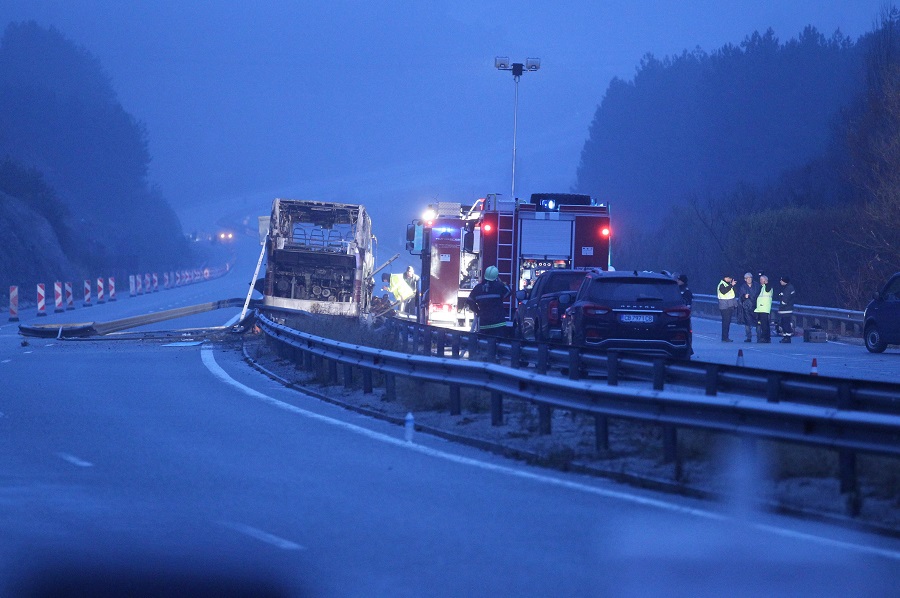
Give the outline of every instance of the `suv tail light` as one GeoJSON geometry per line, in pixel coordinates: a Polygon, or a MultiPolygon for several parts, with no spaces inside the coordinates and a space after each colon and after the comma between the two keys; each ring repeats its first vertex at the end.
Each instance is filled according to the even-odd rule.
{"type": "Polygon", "coordinates": [[[673,317],[679,319],[686,319],[690,317],[691,312],[689,308],[685,307],[678,307],[674,308],[670,308],[663,311],[668,316],[673,317]]]}
{"type": "Polygon", "coordinates": [[[559,306],[559,302],[557,299],[553,299],[548,303],[547,312],[547,317],[548,323],[555,325],[559,323],[560,319],[559,306]]]}
{"type": "Polygon", "coordinates": [[[610,307],[593,304],[588,304],[583,307],[583,314],[590,316],[605,315],[611,311],[610,307]]]}

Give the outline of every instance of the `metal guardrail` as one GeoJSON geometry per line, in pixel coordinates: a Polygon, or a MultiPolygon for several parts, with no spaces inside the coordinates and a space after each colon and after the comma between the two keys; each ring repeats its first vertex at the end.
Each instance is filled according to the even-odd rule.
{"type": "MultiPolygon", "coordinates": [[[[843,336],[862,336],[863,318],[864,312],[844,309],[802,305],[795,305],[793,312],[797,325],[803,329],[818,328],[843,336]]],[[[718,302],[717,298],[712,295],[694,294],[692,312],[706,316],[719,317],[718,302]]],[[[774,314],[777,309],[779,302],[775,301],[772,308],[774,314]]]]}
{"type": "Polygon", "coordinates": [[[572,348],[564,345],[482,337],[476,334],[392,319],[391,325],[402,330],[399,334],[401,351],[428,355],[445,356],[449,348],[451,357],[483,355],[489,361],[503,360],[515,369],[526,364],[533,364],[536,372],[542,375],[556,369],[572,379],[596,373],[606,374],[608,385],[616,385],[619,379],[652,381],[654,390],[663,390],[668,382],[703,390],[708,397],[724,392],[763,398],[772,403],[786,402],[900,414],[900,384],[867,381],[794,373],[695,361],[669,360],[622,352],[572,348]]]}
{"type": "MultiPolygon", "coordinates": [[[[363,392],[372,392],[372,372],[380,372],[385,377],[385,391],[389,399],[395,398],[395,376],[447,384],[449,393],[451,414],[460,414],[460,387],[487,389],[491,394],[491,420],[493,425],[503,424],[503,400],[508,397],[538,405],[540,432],[550,434],[550,416],[553,408],[594,416],[598,452],[608,448],[608,418],[621,418],[663,425],[665,460],[676,460],[676,427],[687,427],[756,438],[800,443],[839,451],[841,467],[841,490],[850,491],[857,487],[855,453],[859,451],[898,457],[900,453],[900,414],[869,412],[843,407],[764,401],[750,397],[724,397],[660,389],[626,388],[590,380],[574,380],[487,362],[465,361],[457,358],[464,348],[472,356],[481,352],[488,361],[496,355],[497,339],[482,338],[472,333],[459,333],[451,344],[452,357],[416,355],[344,343],[293,330],[258,313],[258,323],[265,334],[280,347],[283,354],[307,369],[327,366],[329,382],[338,384],[338,364],[344,364],[344,385],[352,384],[352,367],[361,369],[363,392]]],[[[428,349],[437,346],[442,355],[447,346],[440,341],[448,331],[442,330],[428,339],[428,349]]],[[[390,334],[401,334],[401,340],[417,332],[416,327],[394,326],[388,328],[390,334]]],[[[515,343],[510,343],[513,363],[518,363],[515,343]]],[[[537,349],[542,355],[551,353],[545,344],[537,349]]],[[[659,360],[652,366],[660,370],[659,360]]]]}

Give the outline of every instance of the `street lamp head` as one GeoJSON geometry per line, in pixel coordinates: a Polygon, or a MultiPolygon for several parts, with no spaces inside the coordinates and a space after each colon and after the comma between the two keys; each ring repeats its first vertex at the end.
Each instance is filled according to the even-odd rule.
{"type": "Polygon", "coordinates": [[[502,70],[508,70],[510,62],[508,57],[495,57],[495,68],[502,70]]]}
{"type": "Polygon", "coordinates": [[[541,64],[540,58],[527,58],[525,64],[525,69],[528,71],[536,71],[540,69],[540,62],[541,64]]]}

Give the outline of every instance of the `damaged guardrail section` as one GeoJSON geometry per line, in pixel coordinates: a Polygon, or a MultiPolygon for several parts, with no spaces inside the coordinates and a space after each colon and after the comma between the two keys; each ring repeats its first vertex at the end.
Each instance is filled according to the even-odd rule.
{"type": "Polygon", "coordinates": [[[491,394],[491,418],[494,425],[503,424],[503,401],[510,399],[530,402],[538,407],[541,433],[550,433],[550,413],[556,409],[594,416],[598,450],[608,449],[608,418],[621,418],[662,425],[669,435],[665,444],[666,460],[675,460],[675,430],[681,426],[746,437],[799,443],[838,451],[840,455],[842,492],[856,488],[855,452],[865,452],[895,457],[900,456],[900,415],[787,402],[772,403],[757,397],[724,397],[678,391],[620,387],[589,380],[575,380],[516,369],[491,363],[467,361],[452,358],[414,355],[344,343],[300,332],[278,324],[259,313],[258,323],[263,332],[282,349],[282,354],[307,369],[323,366],[328,368],[330,383],[338,384],[338,363],[345,367],[345,385],[352,376],[351,367],[362,370],[363,392],[372,392],[372,373],[377,371],[385,376],[385,393],[393,399],[396,376],[447,384],[452,414],[460,414],[460,387],[487,389],[491,394]]]}

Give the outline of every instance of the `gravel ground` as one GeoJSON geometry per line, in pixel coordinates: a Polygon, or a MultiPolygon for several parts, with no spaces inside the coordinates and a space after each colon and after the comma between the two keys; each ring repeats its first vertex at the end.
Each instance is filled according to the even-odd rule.
{"type": "Polygon", "coordinates": [[[512,400],[504,400],[504,425],[492,427],[488,394],[464,389],[462,393],[462,415],[449,415],[449,398],[443,386],[397,380],[397,400],[387,401],[376,374],[373,394],[363,394],[358,373],[351,388],[324,385],[322,376],[298,368],[269,349],[259,335],[247,334],[244,340],[244,354],[250,364],[279,380],[343,407],[402,425],[406,413],[413,413],[417,429],[539,465],[607,477],[636,486],[744,505],[754,504],[756,508],[833,521],[892,535],[900,535],[900,464],[897,460],[859,457],[860,492],[842,496],[837,478],[837,456],[832,452],[760,441],[741,445],[721,435],[682,429],[678,430],[678,463],[663,463],[663,433],[659,426],[616,420],[609,421],[609,450],[595,451],[594,419],[557,410],[552,415],[552,435],[539,435],[537,407],[512,400]],[[851,505],[860,511],[856,517],[847,516],[851,505]]]}

